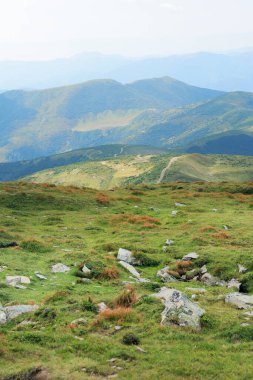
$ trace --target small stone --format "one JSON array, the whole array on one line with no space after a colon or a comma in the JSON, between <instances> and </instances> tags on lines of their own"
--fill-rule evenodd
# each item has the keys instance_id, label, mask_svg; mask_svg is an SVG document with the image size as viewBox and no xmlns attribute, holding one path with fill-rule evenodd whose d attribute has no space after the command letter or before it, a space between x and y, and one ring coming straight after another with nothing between
<instances>
[{"instance_id":1,"label":"small stone","mask_svg":"<svg viewBox=\"0 0 253 380\"><path fill-rule=\"evenodd\" d=\"M239 292L241 285L241 283L236 279L232 279L228 282L227 287L230 288L234 288L238 290Z\"/></svg>"},{"instance_id":2,"label":"small stone","mask_svg":"<svg viewBox=\"0 0 253 380\"><path fill-rule=\"evenodd\" d=\"M46 277L39 272L35 272L35 276L40 279L42 280L46 280L48 278Z\"/></svg>"},{"instance_id":3,"label":"small stone","mask_svg":"<svg viewBox=\"0 0 253 380\"><path fill-rule=\"evenodd\" d=\"M115 358L112 358L107 361L110 363L114 363L119 359Z\"/></svg>"},{"instance_id":4,"label":"small stone","mask_svg":"<svg viewBox=\"0 0 253 380\"><path fill-rule=\"evenodd\" d=\"M238 264L238 269L239 273L243 273L247 271L247 268L244 266L240 264Z\"/></svg>"},{"instance_id":5,"label":"small stone","mask_svg":"<svg viewBox=\"0 0 253 380\"><path fill-rule=\"evenodd\" d=\"M82 272L86 274L90 274L91 270L88 268L87 267L85 264L82 268Z\"/></svg>"},{"instance_id":6,"label":"small stone","mask_svg":"<svg viewBox=\"0 0 253 380\"><path fill-rule=\"evenodd\" d=\"M194 252L192 252L188 254L183 257L182 260L186 261L190 260L188 261L196 259L200 256L196 253Z\"/></svg>"},{"instance_id":7,"label":"small stone","mask_svg":"<svg viewBox=\"0 0 253 380\"><path fill-rule=\"evenodd\" d=\"M92 283L92 280L91 279L83 278L79 278L78 283L83 283L88 284Z\"/></svg>"},{"instance_id":8,"label":"small stone","mask_svg":"<svg viewBox=\"0 0 253 380\"><path fill-rule=\"evenodd\" d=\"M67 266L61 263L58 263L52 266L52 272L55 273L62 273L70 271L70 268Z\"/></svg>"},{"instance_id":9,"label":"small stone","mask_svg":"<svg viewBox=\"0 0 253 380\"><path fill-rule=\"evenodd\" d=\"M120 331L122 328L122 326L118 326L118 325L114 327L115 331Z\"/></svg>"},{"instance_id":10,"label":"small stone","mask_svg":"<svg viewBox=\"0 0 253 380\"><path fill-rule=\"evenodd\" d=\"M167 282L173 282L178 281L175 278L168 273L169 267L167 266L161 269L157 272L157 277L158 277L162 280L160 281Z\"/></svg>"},{"instance_id":11,"label":"small stone","mask_svg":"<svg viewBox=\"0 0 253 380\"><path fill-rule=\"evenodd\" d=\"M177 215L177 211L175 210L174 209L171 213L171 216L174 217Z\"/></svg>"},{"instance_id":12,"label":"small stone","mask_svg":"<svg viewBox=\"0 0 253 380\"><path fill-rule=\"evenodd\" d=\"M247 323L241 323L241 326L243 327L247 327L251 324Z\"/></svg>"},{"instance_id":13,"label":"small stone","mask_svg":"<svg viewBox=\"0 0 253 380\"><path fill-rule=\"evenodd\" d=\"M6 323L7 322L7 318L6 313L2 310L0 310L0 325L2 325Z\"/></svg>"},{"instance_id":14,"label":"small stone","mask_svg":"<svg viewBox=\"0 0 253 380\"><path fill-rule=\"evenodd\" d=\"M175 206L178 207L183 207L187 205L184 204L179 202L175 202Z\"/></svg>"},{"instance_id":15,"label":"small stone","mask_svg":"<svg viewBox=\"0 0 253 380\"><path fill-rule=\"evenodd\" d=\"M87 320L83 318L79 318L79 319L74 320L70 323L72 324L77 325L87 325Z\"/></svg>"},{"instance_id":16,"label":"small stone","mask_svg":"<svg viewBox=\"0 0 253 380\"><path fill-rule=\"evenodd\" d=\"M226 284L226 282L222 280L217 277L210 275L212 274L206 273L201 277L201 282L205 283L206 285L213 286L225 286Z\"/></svg>"},{"instance_id":17,"label":"small stone","mask_svg":"<svg viewBox=\"0 0 253 380\"><path fill-rule=\"evenodd\" d=\"M136 351L143 353L147 353L147 351L146 351L142 348L138 346L136 347Z\"/></svg>"},{"instance_id":18,"label":"small stone","mask_svg":"<svg viewBox=\"0 0 253 380\"><path fill-rule=\"evenodd\" d=\"M201 274L203 274L207 273L208 270L207 269L206 265L205 265L201 267L200 270Z\"/></svg>"},{"instance_id":19,"label":"small stone","mask_svg":"<svg viewBox=\"0 0 253 380\"><path fill-rule=\"evenodd\" d=\"M104 302L100 302L102 303L97 304L99 314L100 313L101 313L108 309L108 307Z\"/></svg>"},{"instance_id":20,"label":"small stone","mask_svg":"<svg viewBox=\"0 0 253 380\"><path fill-rule=\"evenodd\" d=\"M174 244L174 241L169 239L167 239L165 243L167 246L170 246Z\"/></svg>"}]
</instances>

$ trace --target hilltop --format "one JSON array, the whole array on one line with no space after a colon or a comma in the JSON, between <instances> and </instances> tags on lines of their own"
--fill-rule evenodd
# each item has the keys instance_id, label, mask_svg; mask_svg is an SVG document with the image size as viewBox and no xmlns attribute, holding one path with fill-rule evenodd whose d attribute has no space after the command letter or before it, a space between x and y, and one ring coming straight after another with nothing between
<instances>
[{"instance_id":1,"label":"hilltop","mask_svg":"<svg viewBox=\"0 0 253 380\"><path fill-rule=\"evenodd\" d=\"M71 185L81 187L88 187L98 189L109 189L114 187L125 186L129 184L139 184L143 183L154 184L158 182L168 182L181 181L192 182L196 181L219 182L227 181L234 182L253 181L253 157L214 155L209 155L189 154L176 156L161 154L156 155L151 153L145 154L143 150L143 155L120 157L74 164L53 168L35 173L23 178L24 181L36 183L46 183L58 185Z\"/></svg>"}]
</instances>

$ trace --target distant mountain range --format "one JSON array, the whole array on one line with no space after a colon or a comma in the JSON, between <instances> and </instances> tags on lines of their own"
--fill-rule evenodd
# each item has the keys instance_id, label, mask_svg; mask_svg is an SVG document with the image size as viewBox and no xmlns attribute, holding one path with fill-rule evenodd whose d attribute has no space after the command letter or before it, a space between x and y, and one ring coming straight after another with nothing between
<instances>
[{"instance_id":1,"label":"distant mountain range","mask_svg":"<svg viewBox=\"0 0 253 380\"><path fill-rule=\"evenodd\" d=\"M59 59L51 61L24 62L16 61L4 61L0 62L0 90L21 89L39 89L60 86L65 86L89 80L96 79L110 78L125 83L136 81L141 79L165 76L170 76L196 86L215 89L223 91L253 91L253 50L233 53L221 54L210 53L206 52L191 54L149 58L133 59L112 55L106 55L95 53L85 53L66 59Z\"/></svg>"},{"instance_id":2,"label":"distant mountain range","mask_svg":"<svg viewBox=\"0 0 253 380\"><path fill-rule=\"evenodd\" d=\"M77 85L37 91L11 91L0 94L0 128L1 132L0 153L0 161L14 161L34 158L80 148L116 143L143 145L142 140L148 140L147 145L166 146L166 141L161 141L157 138L154 145L147 135L149 127L168 121L174 115L183 114L192 108L192 104L200 104L223 94L213 90L203 89L188 85L165 76L164 78L139 81L125 85L112 80L99 80L87 82Z\"/></svg>"}]
</instances>

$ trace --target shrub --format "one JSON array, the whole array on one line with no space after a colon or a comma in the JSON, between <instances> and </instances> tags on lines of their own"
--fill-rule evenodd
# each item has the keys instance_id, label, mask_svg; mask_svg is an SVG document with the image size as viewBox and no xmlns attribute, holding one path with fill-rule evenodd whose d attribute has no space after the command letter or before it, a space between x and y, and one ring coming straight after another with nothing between
<instances>
[{"instance_id":1,"label":"shrub","mask_svg":"<svg viewBox=\"0 0 253 380\"><path fill-rule=\"evenodd\" d=\"M98 315L97 322L100 322L104 320L114 321L121 322L126 320L130 317L132 313L132 308L118 307L114 309L107 309Z\"/></svg>"},{"instance_id":2,"label":"shrub","mask_svg":"<svg viewBox=\"0 0 253 380\"><path fill-rule=\"evenodd\" d=\"M95 261L91 262L87 262L86 264L87 268L91 270L90 275L90 277L95 278L100 278L105 268L104 264L100 261Z\"/></svg>"},{"instance_id":3,"label":"shrub","mask_svg":"<svg viewBox=\"0 0 253 380\"><path fill-rule=\"evenodd\" d=\"M250 273L245 274L241 282L241 284L240 291L242 292L249 293L253 292L253 274L252 272Z\"/></svg>"},{"instance_id":4,"label":"shrub","mask_svg":"<svg viewBox=\"0 0 253 380\"><path fill-rule=\"evenodd\" d=\"M128 345L136 345L140 344L140 340L139 337L138 337L132 333L129 333L124 335L122 340L123 344Z\"/></svg>"},{"instance_id":5,"label":"shrub","mask_svg":"<svg viewBox=\"0 0 253 380\"><path fill-rule=\"evenodd\" d=\"M127 285L121 294L115 299L114 304L118 307L123 307L128 308L133 305L137 301L137 297L135 288L131 285Z\"/></svg>"},{"instance_id":6,"label":"shrub","mask_svg":"<svg viewBox=\"0 0 253 380\"><path fill-rule=\"evenodd\" d=\"M114 267L108 267L104 268L103 272L101 273L100 278L106 280L113 280L119 278L119 272L117 268L113 266Z\"/></svg>"},{"instance_id":7,"label":"shrub","mask_svg":"<svg viewBox=\"0 0 253 380\"><path fill-rule=\"evenodd\" d=\"M35 315L40 317L44 319L50 320L50 321L54 320L57 316L57 314L55 310L50 308L44 308L46 309L38 310L35 314Z\"/></svg>"},{"instance_id":8,"label":"shrub","mask_svg":"<svg viewBox=\"0 0 253 380\"><path fill-rule=\"evenodd\" d=\"M30 252L37 253L43 253L47 252L48 249L40 242L36 240L32 239L34 238L29 238L29 239L22 241L20 245L22 249L26 250Z\"/></svg>"},{"instance_id":9,"label":"shrub","mask_svg":"<svg viewBox=\"0 0 253 380\"><path fill-rule=\"evenodd\" d=\"M98 307L93 301L90 297L88 300L83 301L81 306L82 310L87 311L89 311L93 313L98 313Z\"/></svg>"},{"instance_id":10,"label":"shrub","mask_svg":"<svg viewBox=\"0 0 253 380\"><path fill-rule=\"evenodd\" d=\"M136 253L135 256L136 261L137 259L138 265L149 267L156 266L158 266L160 262L142 253Z\"/></svg>"},{"instance_id":11,"label":"shrub","mask_svg":"<svg viewBox=\"0 0 253 380\"><path fill-rule=\"evenodd\" d=\"M47 296L44 300L45 305L46 304L51 303L55 303L59 301L64 301L70 293L65 291L58 291L51 295Z\"/></svg>"},{"instance_id":12,"label":"shrub","mask_svg":"<svg viewBox=\"0 0 253 380\"><path fill-rule=\"evenodd\" d=\"M99 204L103 205L107 205L109 204L109 200L110 200L108 196L104 194L100 193L96 195L96 202Z\"/></svg>"},{"instance_id":13,"label":"shrub","mask_svg":"<svg viewBox=\"0 0 253 380\"><path fill-rule=\"evenodd\" d=\"M243 341L247 341L245 342L252 341L253 341L253 326L244 326L246 327L240 326L233 326L235 327L231 327L222 332L221 337L228 339L230 342Z\"/></svg>"}]
</instances>

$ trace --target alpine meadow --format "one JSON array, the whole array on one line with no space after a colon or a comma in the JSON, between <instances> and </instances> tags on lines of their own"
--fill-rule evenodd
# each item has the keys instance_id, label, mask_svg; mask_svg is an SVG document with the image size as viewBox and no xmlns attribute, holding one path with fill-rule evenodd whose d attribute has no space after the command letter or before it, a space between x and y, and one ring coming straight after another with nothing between
<instances>
[{"instance_id":1,"label":"alpine meadow","mask_svg":"<svg viewBox=\"0 0 253 380\"><path fill-rule=\"evenodd\" d=\"M252 20L253 4L251 0L70 0L10 0L0 4L0 311L0 380L253 380L252 346L253 342L253 96L253 27Z\"/></svg>"}]
</instances>

